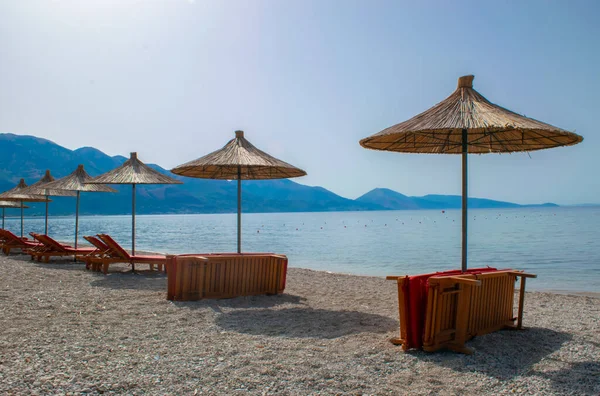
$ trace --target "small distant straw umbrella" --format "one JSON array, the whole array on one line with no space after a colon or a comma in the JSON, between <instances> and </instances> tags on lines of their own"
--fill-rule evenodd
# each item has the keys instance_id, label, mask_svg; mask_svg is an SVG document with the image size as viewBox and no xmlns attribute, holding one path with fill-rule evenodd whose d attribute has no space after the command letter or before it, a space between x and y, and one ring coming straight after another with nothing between
<instances>
[{"instance_id":1,"label":"small distant straw umbrella","mask_svg":"<svg viewBox=\"0 0 600 396\"><path fill-rule=\"evenodd\" d=\"M116 192L118 191L106 185L98 184L85 184L93 178L85 171L84 166L80 164L74 172L67 176L47 184L46 187L52 191L64 191L71 192L75 196L76 194L76 209L75 236L74 247L77 248L78 244L78 223L80 200L80 192Z\"/></svg>"},{"instance_id":2,"label":"small distant straw umbrella","mask_svg":"<svg viewBox=\"0 0 600 396\"><path fill-rule=\"evenodd\" d=\"M245 139L243 131L235 131L235 138L231 140L222 148L196 160L178 166L170 171L181 176L210 179L216 179L237 180L237 252L241 254L241 180L278 179L305 176L306 172L274 157L258 149Z\"/></svg>"},{"instance_id":3,"label":"small distant straw umbrella","mask_svg":"<svg viewBox=\"0 0 600 396\"><path fill-rule=\"evenodd\" d=\"M47 202L48 200L45 196L39 195L22 193L27 186L24 179L20 179L20 181L18 185L12 189L11 189L0 194L0 200L12 201L16 201L20 202L21 214L21 237L23 237L24 231L24 215L23 210L25 207L23 202Z\"/></svg>"},{"instance_id":4,"label":"small distant straw umbrella","mask_svg":"<svg viewBox=\"0 0 600 396\"><path fill-rule=\"evenodd\" d=\"M46 170L45 175L37 182L31 185L24 190L23 193L39 195L44 195L47 199L51 196L63 196L74 197L75 193L70 191L60 190L55 190L47 188L48 183L54 182L55 178L51 174L50 170ZM48 235L48 225L49 201L46 201L45 212L45 234Z\"/></svg>"},{"instance_id":5,"label":"small distant straw umbrella","mask_svg":"<svg viewBox=\"0 0 600 396\"><path fill-rule=\"evenodd\" d=\"M475 90L472 84L474 76L470 75L458 78L458 87L449 97L428 110L408 120L393 126L360 141L361 146L370 149L411 153L450 154L462 154L462 271L467 271L467 154L506 153L531 151L562 146L575 145L584 139L576 134L518 114L490 102Z\"/></svg>"},{"instance_id":6,"label":"small distant straw umbrella","mask_svg":"<svg viewBox=\"0 0 600 396\"><path fill-rule=\"evenodd\" d=\"M151 168L140 161L137 157L137 152L132 152L129 159L119 167L86 182L94 184L132 184L132 254L135 254L135 218L136 196L136 185L141 184L182 184L182 182L165 175Z\"/></svg>"},{"instance_id":7,"label":"small distant straw umbrella","mask_svg":"<svg viewBox=\"0 0 600 396\"><path fill-rule=\"evenodd\" d=\"M0 206L2 209L2 227L0 228L4 229L5 227L5 209L8 208L20 208L21 204L17 202L11 201L0 201ZM23 206L23 208L28 208L28 206Z\"/></svg>"}]
</instances>

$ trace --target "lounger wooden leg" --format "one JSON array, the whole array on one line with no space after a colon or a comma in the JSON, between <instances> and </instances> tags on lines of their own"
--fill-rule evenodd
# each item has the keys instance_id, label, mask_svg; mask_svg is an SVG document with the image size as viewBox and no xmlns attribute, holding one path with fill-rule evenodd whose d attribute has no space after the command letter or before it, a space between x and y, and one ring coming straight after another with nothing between
<instances>
[{"instance_id":1,"label":"lounger wooden leg","mask_svg":"<svg viewBox=\"0 0 600 396\"><path fill-rule=\"evenodd\" d=\"M525 291L526 277L522 276L521 277L520 291L519 300L518 312L517 323L517 329L522 329L522 321L524 305Z\"/></svg>"},{"instance_id":2,"label":"lounger wooden leg","mask_svg":"<svg viewBox=\"0 0 600 396\"><path fill-rule=\"evenodd\" d=\"M102 270L102 272L106 275L108 272L109 263L107 262L105 263L103 263Z\"/></svg>"}]
</instances>

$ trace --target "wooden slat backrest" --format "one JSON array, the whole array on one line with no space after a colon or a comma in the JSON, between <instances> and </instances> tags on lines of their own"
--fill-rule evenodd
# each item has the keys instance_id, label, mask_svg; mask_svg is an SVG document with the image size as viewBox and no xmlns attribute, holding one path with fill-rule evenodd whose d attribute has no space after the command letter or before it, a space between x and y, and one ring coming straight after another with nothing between
<instances>
[{"instance_id":1,"label":"wooden slat backrest","mask_svg":"<svg viewBox=\"0 0 600 396\"><path fill-rule=\"evenodd\" d=\"M49 248L57 252L61 252L66 253L67 251L63 245L62 245L52 238L46 235L40 234L35 234L33 233L29 235L31 235L37 240Z\"/></svg>"},{"instance_id":2,"label":"wooden slat backrest","mask_svg":"<svg viewBox=\"0 0 600 396\"><path fill-rule=\"evenodd\" d=\"M98 234L98 236L111 250L116 256L129 261L132 259L131 255L118 243L109 235L105 234Z\"/></svg>"},{"instance_id":3,"label":"wooden slat backrest","mask_svg":"<svg viewBox=\"0 0 600 396\"><path fill-rule=\"evenodd\" d=\"M95 247L96 247L99 251L104 252L112 250L104 243L99 239L97 237L91 236L83 236L83 238Z\"/></svg>"}]
</instances>

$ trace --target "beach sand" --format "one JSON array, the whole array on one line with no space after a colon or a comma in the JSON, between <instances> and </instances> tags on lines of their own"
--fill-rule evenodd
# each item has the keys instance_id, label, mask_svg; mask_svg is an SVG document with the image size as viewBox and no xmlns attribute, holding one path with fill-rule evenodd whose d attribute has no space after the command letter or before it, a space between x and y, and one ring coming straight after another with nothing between
<instances>
[{"instance_id":1,"label":"beach sand","mask_svg":"<svg viewBox=\"0 0 600 396\"><path fill-rule=\"evenodd\" d=\"M34 263L24 256L0 257L0 394L107 394L225 394L229 395L386 394L600 394L600 298L533 292L526 295L523 331L502 331L476 338L467 344L477 351L470 356L450 352L428 353L417 351L405 353L387 340L398 335L398 320L396 284L381 278L353 276L291 268L285 295L248 297L182 303L166 300L166 276L144 270L139 274L111 272L108 276L86 271L83 265L62 261L46 264Z\"/></svg>"}]
</instances>

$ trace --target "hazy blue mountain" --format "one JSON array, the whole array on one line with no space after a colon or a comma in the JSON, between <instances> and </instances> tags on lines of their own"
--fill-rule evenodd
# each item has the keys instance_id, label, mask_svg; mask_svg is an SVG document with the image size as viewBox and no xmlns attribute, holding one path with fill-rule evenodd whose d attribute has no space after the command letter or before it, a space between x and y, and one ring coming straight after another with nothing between
<instances>
[{"instance_id":1,"label":"hazy blue mountain","mask_svg":"<svg viewBox=\"0 0 600 396\"><path fill-rule=\"evenodd\" d=\"M383 188L376 188L361 196L356 201L375 205L379 205L391 210L440 209L458 209L462 207L462 197L455 195L427 195L420 197L410 197L389 189ZM515 208L529 206L559 206L555 204L549 203L538 205L522 205L514 203L487 199L475 198L469 198L468 201L469 208L475 209L482 208L490 209L495 208Z\"/></svg>"},{"instance_id":2,"label":"hazy blue mountain","mask_svg":"<svg viewBox=\"0 0 600 396\"><path fill-rule=\"evenodd\" d=\"M71 173L79 164L83 164L90 175L95 176L110 170L122 164L128 158L124 156L109 156L93 147L85 147L73 150L62 147L48 140L31 136L22 136L11 134L0 134L0 192L14 187L22 176L29 185L42 177L46 169L50 169L53 175L58 178ZM137 186L137 205L138 213L212 213L233 212L237 211L237 183L224 180L213 180L186 178L175 175L155 164L148 164L155 169L183 181L184 185L159 185ZM243 181L242 200L244 212L317 211L348 210L363 210L384 209L379 205L358 202L337 195L321 187L313 187L300 184L290 180L267 180L263 181ZM83 193L81 201L81 214L126 214L131 212L131 185L112 185L120 192L116 193ZM50 206L51 214L73 214L75 202L72 198L53 197ZM42 214L43 205L32 203L28 214ZM140 155L143 161L143 151Z\"/></svg>"},{"instance_id":3,"label":"hazy blue mountain","mask_svg":"<svg viewBox=\"0 0 600 396\"><path fill-rule=\"evenodd\" d=\"M359 202L373 204L382 206L386 209L393 210L411 210L420 209L419 204L412 198L392 190L385 188L376 188L356 199Z\"/></svg>"},{"instance_id":4,"label":"hazy blue mountain","mask_svg":"<svg viewBox=\"0 0 600 396\"><path fill-rule=\"evenodd\" d=\"M428 195L421 197L410 197L385 188L377 188L354 200L342 197L322 187L307 186L291 180L246 181L242 183L242 200L244 212L351 211L374 210L452 209L461 207L461 197L448 195ZM72 172L79 164L83 164L90 175L95 176L108 171L122 164L128 157L118 155L112 157L93 147L84 147L74 150L70 150L45 139L32 136L23 136L11 134L0 134L0 192L14 187L22 177L29 185L42 177L46 169L50 169L55 177L60 178ZM237 183L233 181L186 178L174 175L156 164L147 164L158 171L183 181L183 185L158 185L138 186L137 205L138 213L216 213L235 212L237 208ZM131 185L113 185L119 193L82 193L81 214L129 214L131 210ZM50 207L51 215L73 214L75 202L74 198L54 197ZM469 198L470 208L510 208L523 206L514 203L475 198ZM44 205L31 203L27 214L42 214ZM139 154L144 160L144 152ZM555 204L543 204L548 207Z\"/></svg>"}]
</instances>

